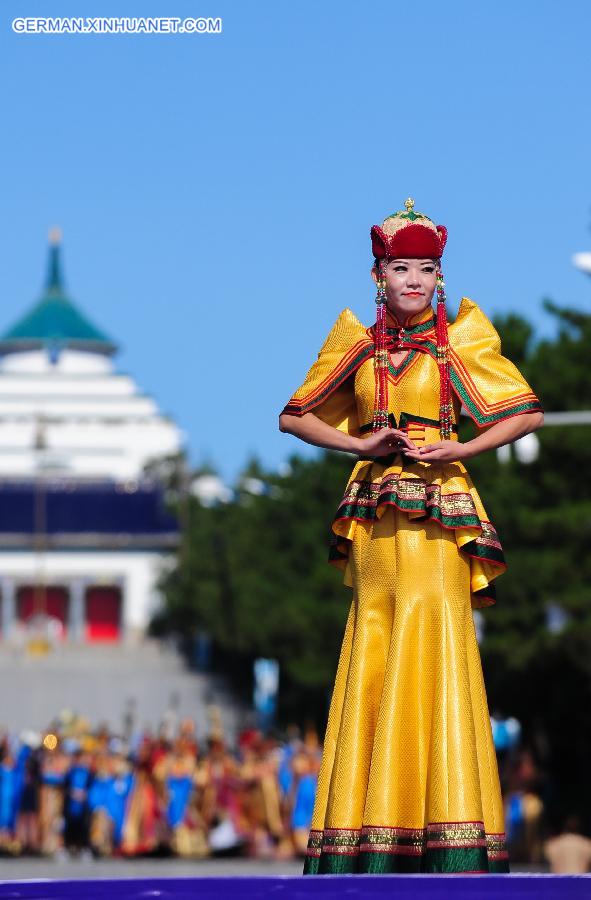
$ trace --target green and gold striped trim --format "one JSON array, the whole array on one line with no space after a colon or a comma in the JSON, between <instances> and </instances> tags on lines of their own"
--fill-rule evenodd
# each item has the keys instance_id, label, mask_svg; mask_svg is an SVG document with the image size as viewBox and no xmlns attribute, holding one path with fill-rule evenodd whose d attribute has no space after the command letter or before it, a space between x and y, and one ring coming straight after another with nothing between
<instances>
[{"instance_id":1,"label":"green and gold striped trim","mask_svg":"<svg viewBox=\"0 0 591 900\"><path fill-rule=\"evenodd\" d=\"M281 413L293 414L301 416L320 404L332 393L368 358L372 357L374 352L374 348L373 344L367 344L348 362L344 368L338 370L335 376L330 379L318 393L314 393L309 399L304 398L300 400L292 397Z\"/></svg>"},{"instance_id":2,"label":"green and gold striped trim","mask_svg":"<svg viewBox=\"0 0 591 900\"><path fill-rule=\"evenodd\" d=\"M543 407L539 400L528 400L514 403L509 405L502 409L486 414L481 411L466 389L457 372L450 363L450 376L452 384L457 394L473 419L480 425L492 424L521 413L532 411L543 411Z\"/></svg>"},{"instance_id":3,"label":"green and gold striped trim","mask_svg":"<svg viewBox=\"0 0 591 900\"><path fill-rule=\"evenodd\" d=\"M310 832L303 874L351 874L355 873L382 874L401 872L509 872L509 863L505 834L486 833L482 822L451 822L447 823L431 823L424 828L415 829L396 827L368 826L358 829L336 829L314 830Z\"/></svg>"},{"instance_id":4,"label":"green and gold striped trim","mask_svg":"<svg viewBox=\"0 0 591 900\"><path fill-rule=\"evenodd\" d=\"M329 547L329 562L341 568L348 557L348 540L339 537L334 525L342 520L367 521L376 521L379 507L391 505L403 511L421 514L419 520L432 520L449 529L472 528L479 529L479 534L459 548L465 555L487 561L494 565L506 568L506 561L496 529L490 521L480 519L470 492L457 492L444 494L440 484L429 484L423 479L415 478L411 479L403 478L396 472L383 477L380 481L354 480L348 485L332 522L333 535Z\"/></svg>"}]
</instances>

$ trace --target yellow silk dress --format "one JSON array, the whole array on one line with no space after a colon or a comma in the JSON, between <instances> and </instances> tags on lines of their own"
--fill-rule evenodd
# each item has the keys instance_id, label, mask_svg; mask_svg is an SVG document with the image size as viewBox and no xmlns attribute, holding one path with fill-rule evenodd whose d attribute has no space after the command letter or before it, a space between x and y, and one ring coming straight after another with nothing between
<instances>
[{"instance_id":1,"label":"yellow silk dress","mask_svg":"<svg viewBox=\"0 0 591 900\"><path fill-rule=\"evenodd\" d=\"M493 580L507 568L498 536L463 463L415 462L396 453L379 459L358 457L332 524L330 562L344 570L344 582L353 592L332 696L304 873L509 872L501 794L486 694L472 610L495 603ZM454 440L462 404L479 428L542 406L517 368L501 354L499 335L475 302L463 297L457 318L449 327L450 371L453 389ZM348 308L339 316L304 381L282 411L296 416L311 411L337 429L362 437L370 434L374 401L373 328L365 328ZM389 334L410 351L400 366L389 365L389 416L392 427L404 428L418 446L439 440L439 374L436 362L434 313L431 307L399 324L389 313Z\"/></svg>"}]
</instances>

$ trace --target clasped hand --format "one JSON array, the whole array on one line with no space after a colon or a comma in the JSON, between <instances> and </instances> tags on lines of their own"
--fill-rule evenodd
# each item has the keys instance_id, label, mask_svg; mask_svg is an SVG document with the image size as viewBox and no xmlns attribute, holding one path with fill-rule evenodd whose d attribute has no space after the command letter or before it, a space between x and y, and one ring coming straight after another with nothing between
<instances>
[{"instance_id":1,"label":"clasped hand","mask_svg":"<svg viewBox=\"0 0 591 900\"><path fill-rule=\"evenodd\" d=\"M464 447L460 442L451 440L442 440L429 444L427 444L419 448L403 450L405 457L427 462L456 462L467 457L467 452Z\"/></svg>"},{"instance_id":2,"label":"clasped hand","mask_svg":"<svg viewBox=\"0 0 591 900\"><path fill-rule=\"evenodd\" d=\"M421 461L430 462L434 461L447 462L458 461L466 456L462 445L459 441L445 440L439 441L419 447L402 430L385 427L373 433L367 438L362 440L362 452L374 456L386 456L397 451L403 453L405 457Z\"/></svg>"}]
</instances>

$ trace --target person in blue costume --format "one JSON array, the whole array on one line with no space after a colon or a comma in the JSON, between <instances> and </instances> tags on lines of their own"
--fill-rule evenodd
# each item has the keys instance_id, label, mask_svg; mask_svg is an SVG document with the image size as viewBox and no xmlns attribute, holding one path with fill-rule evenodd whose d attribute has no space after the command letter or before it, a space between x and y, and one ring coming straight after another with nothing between
<instances>
[{"instance_id":1,"label":"person in blue costume","mask_svg":"<svg viewBox=\"0 0 591 900\"><path fill-rule=\"evenodd\" d=\"M121 844L122 836L125 820L127 802L134 784L134 775L128 766L124 757L115 758L114 771L107 797L107 811L113 823L113 842L117 849Z\"/></svg>"},{"instance_id":2,"label":"person in blue costume","mask_svg":"<svg viewBox=\"0 0 591 900\"><path fill-rule=\"evenodd\" d=\"M100 856L109 855L120 846L125 819L127 803L133 784L133 775L120 760L103 757L98 762L96 774L88 793L88 803L91 816L90 841L93 852Z\"/></svg>"},{"instance_id":3,"label":"person in blue costume","mask_svg":"<svg viewBox=\"0 0 591 900\"><path fill-rule=\"evenodd\" d=\"M12 755L7 750L0 764L0 847L10 850L13 841L17 815L19 806L20 788L20 782L19 773Z\"/></svg>"},{"instance_id":4,"label":"person in blue costume","mask_svg":"<svg viewBox=\"0 0 591 900\"><path fill-rule=\"evenodd\" d=\"M97 856L107 856L112 852L112 840L113 824L109 814L109 797L112 790L113 776L110 770L110 763L107 756L101 755L96 761L96 769L94 777L88 791L88 804L90 823L90 831L89 838L92 851Z\"/></svg>"},{"instance_id":5,"label":"person in blue costume","mask_svg":"<svg viewBox=\"0 0 591 900\"><path fill-rule=\"evenodd\" d=\"M181 775L171 774L166 777L166 784L168 796L167 811L167 823L171 829L175 829L184 822L190 799L193 783L191 776L188 774Z\"/></svg>"}]
</instances>

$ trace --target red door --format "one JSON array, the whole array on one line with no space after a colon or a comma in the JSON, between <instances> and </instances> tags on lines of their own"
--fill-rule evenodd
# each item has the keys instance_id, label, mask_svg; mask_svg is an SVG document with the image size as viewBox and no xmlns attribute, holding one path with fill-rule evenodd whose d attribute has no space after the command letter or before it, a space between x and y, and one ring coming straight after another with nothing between
<instances>
[{"instance_id":1,"label":"red door","mask_svg":"<svg viewBox=\"0 0 591 900\"><path fill-rule=\"evenodd\" d=\"M87 589L86 596L86 640L90 642L111 642L118 641L120 637L121 599L120 589L116 587L92 587Z\"/></svg>"},{"instance_id":2,"label":"red door","mask_svg":"<svg viewBox=\"0 0 591 900\"><path fill-rule=\"evenodd\" d=\"M68 593L65 588L53 586L23 586L18 590L17 601L18 619L22 622L26 623L35 615L47 616L59 622L61 627L61 636L65 637L67 630L68 606Z\"/></svg>"}]
</instances>

